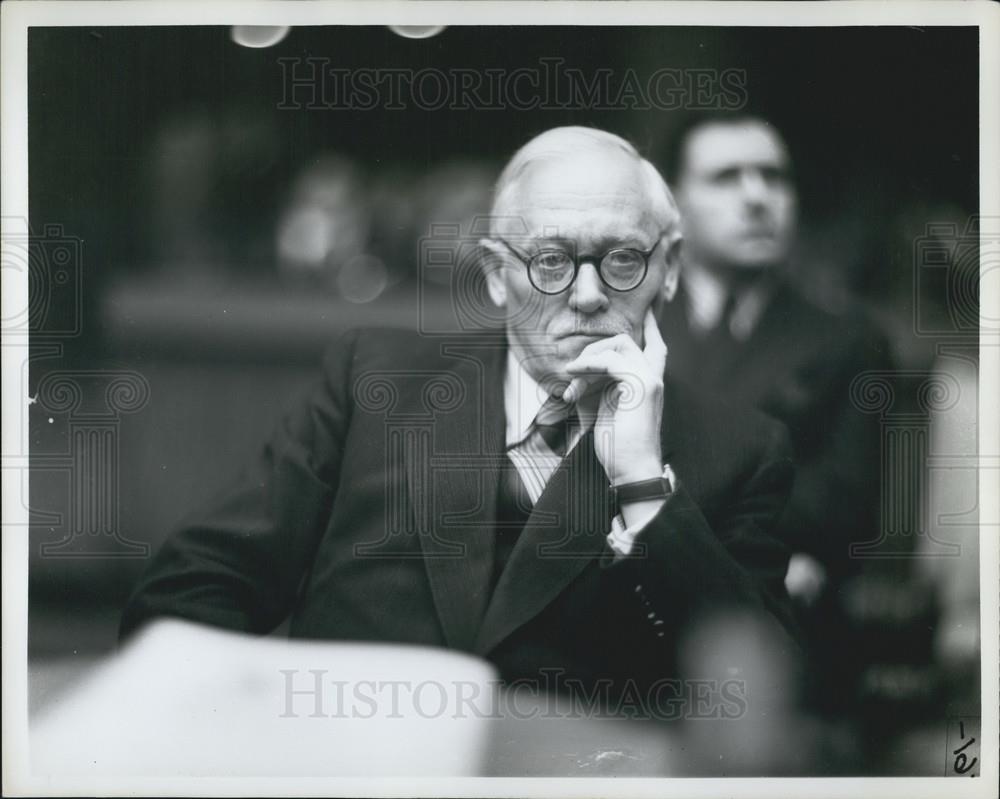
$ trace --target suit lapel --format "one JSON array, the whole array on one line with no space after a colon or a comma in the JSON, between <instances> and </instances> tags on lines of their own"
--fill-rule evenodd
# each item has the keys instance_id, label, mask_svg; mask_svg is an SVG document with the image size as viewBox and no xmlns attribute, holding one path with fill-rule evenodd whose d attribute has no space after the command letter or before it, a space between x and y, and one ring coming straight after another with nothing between
<instances>
[{"instance_id":1,"label":"suit lapel","mask_svg":"<svg viewBox=\"0 0 1000 799\"><path fill-rule=\"evenodd\" d=\"M432 596L449 647L470 651L486 609L494 552L494 523L499 459L502 455L504 415L501 389L505 348L492 343L479 347L443 351L444 355L460 359L454 371L466 393L454 411L436 417L430 455L408 458L406 476Z\"/></svg>"},{"instance_id":2,"label":"suit lapel","mask_svg":"<svg viewBox=\"0 0 1000 799\"><path fill-rule=\"evenodd\" d=\"M494 343L443 352L459 361L451 371L467 392L454 411L437 417L429 453L411 447L406 450L405 475L434 604L449 647L484 654L541 611L604 549L612 512L607 500L607 477L594 452L593 430L585 435L552 476L529 519L491 598L488 593L494 557L496 501L500 465L504 458L505 413L502 387L505 347ZM672 382L665 380L662 450L665 462L674 451Z\"/></svg>"},{"instance_id":3,"label":"suit lapel","mask_svg":"<svg viewBox=\"0 0 1000 799\"><path fill-rule=\"evenodd\" d=\"M747 383L754 384L760 379L762 362L766 367L781 366L786 357L770 358L772 350L786 352L796 338L790 331L799 329L801 301L794 300L786 283L780 282L766 299L762 313L746 340L738 340L730 336L713 334L699 335L693 331L689 317L689 300L682 280L674 300L661 312L660 325L669 350L668 369L686 381L714 391L724 388L728 395L739 395Z\"/></svg>"},{"instance_id":4,"label":"suit lapel","mask_svg":"<svg viewBox=\"0 0 1000 799\"><path fill-rule=\"evenodd\" d=\"M506 567L500 577L476 640L475 653L486 655L508 636L543 610L595 559L607 550L606 540L613 512L607 497L608 478L594 451L594 434L592 429L584 436L551 477L517 541ZM675 451L676 425L670 425L675 405L673 383L667 379L664 390L664 418L661 437L662 458L666 463Z\"/></svg>"},{"instance_id":5,"label":"suit lapel","mask_svg":"<svg viewBox=\"0 0 1000 799\"><path fill-rule=\"evenodd\" d=\"M475 650L477 654L486 654L511 633L540 612L604 549L606 536L609 530L610 510L606 501L607 480L594 452L593 432L584 436L551 477L523 529L495 589L476 641Z\"/></svg>"},{"instance_id":6,"label":"suit lapel","mask_svg":"<svg viewBox=\"0 0 1000 799\"><path fill-rule=\"evenodd\" d=\"M786 351L797 343L802 333L811 326L802 324L806 305L802 300L794 297L788 285L782 284L776 287L751 335L743 345L744 362L755 360L758 353L767 353L773 349ZM784 358L774 359L777 365L784 363ZM759 363L755 362L747 368L759 368Z\"/></svg>"},{"instance_id":7,"label":"suit lapel","mask_svg":"<svg viewBox=\"0 0 1000 799\"><path fill-rule=\"evenodd\" d=\"M738 367L738 349L731 337L709 333L695 333L690 320L690 301L683 279L672 301L664 306L660 313L659 320L660 329L668 348L667 367L669 373L679 376L690 382L703 385L712 385L719 380L721 375L731 374L732 369Z\"/></svg>"}]
</instances>

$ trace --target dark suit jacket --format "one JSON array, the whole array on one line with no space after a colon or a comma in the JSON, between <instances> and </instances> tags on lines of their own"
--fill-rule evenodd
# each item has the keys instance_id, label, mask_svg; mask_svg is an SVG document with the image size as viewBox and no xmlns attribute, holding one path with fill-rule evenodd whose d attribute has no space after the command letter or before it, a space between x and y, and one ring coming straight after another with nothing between
<instances>
[{"instance_id":1,"label":"dark suit jacket","mask_svg":"<svg viewBox=\"0 0 1000 799\"><path fill-rule=\"evenodd\" d=\"M771 530L789 491L791 468L784 428L752 411L737 411L666 382L662 450L678 477L677 490L638 538L636 556L614 563L605 541L612 513L605 498L607 481L593 451L592 432L579 442L551 479L525 527L492 596L488 589L493 562L498 466L504 459L503 342L483 337L448 342L399 331L365 331L349 334L327 355L321 380L280 426L251 470L207 511L190 519L157 554L124 611L122 636L157 615L171 615L238 630L265 634L291 614L290 633L294 637L406 642L465 650L494 660L507 676L530 674L548 666L582 678L655 678L670 675L674 643L686 623L702 614L728 608L757 611L792 627L783 582L788 554Z\"/></svg>"},{"instance_id":2,"label":"dark suit jacket","mask_svg":"<svg viewBox=\"0 0 1000 799\"><path fill-rule=\"evenodd\" d=\"M874 323L856 308L837 316L824 311L784 282L779 286L747 341L713 339L708 341L692 332L688 324L683 288L661 314L660 325L669 350L668 373L698 388L725 396L727 401L758 408L784 423L791 433L796 469L794 489L778 528L779 536L797 551L806 551L821 560L837 575L851 571L849 543L877 538L880 473L880 433L878 417L855 408L850 399L850 384L856 376L867 370L888 370L891 365L888 341Z\"/></svg>"}]
</instances>

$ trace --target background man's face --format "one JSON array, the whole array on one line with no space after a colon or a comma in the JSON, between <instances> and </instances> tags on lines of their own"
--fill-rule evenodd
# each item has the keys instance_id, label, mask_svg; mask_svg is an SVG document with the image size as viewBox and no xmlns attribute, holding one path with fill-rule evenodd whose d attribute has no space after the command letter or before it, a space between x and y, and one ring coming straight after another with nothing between
<instances>
[{"instance_id":1,"label":"background man's face","mask_svg":"<svg viewBox=\"0 0 1000 799\"><path fill-rule=\"evenodd\" d=\"M493 296L506 308L508 335L512 349L535 380L565 376L564 367L590 343L625 332L641 345L644 313L663 290L667 268L665 257L667 242L660 243L664 220L657 218L638 165L625 155L609 154L588 154L530 167L520 181L513 201L504 212L516 220L501 236L526 259L540 249L564 249L574 255L602 255L610 249L625 247L647 252L658 245L651 256L646 277L638 287L628 292L613 291L601 281L595 262L582 263L574 284L558 295L541 294L530 283L525 266L508 253L504 267L491 278L501 284ZM527 234L514 230L523 223Z\"/></svg>"},{"instance_id":2,"label":"background man's face","mask_svg":"<svg viewBox=\"0 0 1000 799\"><path fill-rule=\"evenodd\" d=\"M784 261L788 255L796 226L797 199L790 178L789 156L781 139L763 122L750 120L737 123L711 123L692 132L684 149L682 167L674 193L682 214L686 258L708 269L748 269L771 267Z\"/></svg>"}]
</instances>

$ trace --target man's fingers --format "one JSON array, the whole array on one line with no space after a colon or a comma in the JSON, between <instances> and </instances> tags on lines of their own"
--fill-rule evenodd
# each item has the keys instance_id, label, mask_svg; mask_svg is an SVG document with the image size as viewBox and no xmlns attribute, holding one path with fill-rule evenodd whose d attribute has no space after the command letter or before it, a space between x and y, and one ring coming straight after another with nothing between
<instances>
[{"instance_id":1,"label":"man's fingers","mask_svg":"<svg viewBox=\"0 0 1000 799\"><path fill-rule=\"evenodd\" d=\"M601 370L574 377L568 385L562 395L562 400L568 404L572 404L579 401L585 396L599 389L606 393L607 386L614 385L620 387L619 393L627 390L623 388L625 381L616 378L605 371Z\"/></svg>"},{"instance_id":2,"label":"man's fingers","mask_svg":"<svg viewBox=\"0 0 1000 799\"><path fill-rule=\"evenodd\" d=\"M648 308L644 320L644 354L655 363L665 362L667 354L667 346L663 339L652 308Z\"/></svg>"},{"instance_id":3,"label":"man's fingers","mask_svg":"<svg viewBox=\"0 0 1000 799\"><path fill-rule=\"evenodd\" d=\"M666 346L660 334L654 315L648 310L644 322L645 348L641 351L632 337L625 333L593 342L585 347L577 357L566 366L566 372L573 378L563 393L563 399L568 403L574 403L595 385L609 379L639 385L645 385L661 379L666 355Z\"/></svg>"},{"instance_id":4,"label":"man's fingers","mask_svg":"<svg viewBox=\"0 0 1000 799\"><path fill-rule=\"evenodd\" d=\"M588 354L610 351L625 353L637 346L631 336L625 333L621 333L614 336L600 339L584 347L578 358Z\"/></svg>"},{"instance_id":5,"label":"man's fingers","mask_svg":"<svg viewBox=\"0 0 1000 799\"><path fill-rule=\"evenodd\" d=\"M613 350L606 349L602 351L589 351L585 350L573 361L568 364L566 368L567 372L572 375L583 374L608 374L610 369L617 365L619 366L625 360L621 354Z\"/></svg>"},{"instance_id":6,"label":"man's fingers","mask_svg":"<svg viewBox=\"0 0 1000 799\"><path fill-rule=\"evenodd\" d=\"M643 378L636 366L635 362L625 357L621 353L611 350L600 352L582 353L576 360L566 366L566 371L571 375L584 375L590 377L600 377L604 376L619 380L624 380L644 382Z\"/></svg>"},{"instance_id":7,"label":"man's fingers","mask_svg":"<svg viewBox=\"0 0 1000 799\"><path fill-rule=\"evenodd\" d=\"M562 398L565 403L571 404L579 400L586 392L590 382L586 376L577 376L572 379L562 394ZM597 379L603 379L603 377L598 377Z\"/></svg>"}]
</instances>

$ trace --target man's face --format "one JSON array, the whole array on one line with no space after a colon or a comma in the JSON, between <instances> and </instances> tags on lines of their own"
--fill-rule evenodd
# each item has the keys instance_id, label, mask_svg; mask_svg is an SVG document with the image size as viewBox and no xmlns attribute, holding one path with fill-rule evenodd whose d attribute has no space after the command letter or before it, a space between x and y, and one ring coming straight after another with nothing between
<instances>
[{"instance_id":1,"label":"man's face","mask_svg":"<svg viewBox=\"0 0 1000 799\"><path fill-rule=\"evenodd\" d=\"M684 150L683 165L674 192L681 211L686 257L692 262L710 269L757 269L775 266L787 258L794 234L797 210L796 194L791 182L789 157L783 142L762 122L750 120L737 123L712 123L692 131Z\"/></svg>"},{"instance_id":2,"label":"man's face","mask_svg":"<svg viewBox=\"0 0 1000 799\"><path fill-rule=\"evenodd\" d=\"M562 294L541 294L530 282L525 264L499 246L492 248L504 265L489 275L491 297L506 310L508 339L514 352L534 380L567 379L564 369L586 346L603 338L627 332L641 346L645 311L661 296L671 297L679 264L675 239L664 230L664 220L657 216L638 165L624 154L588 154L584 157L569 157L553 162L532 165L519 181L514 198L502 212L512 220L498 235L527 260L541 249L562 249L575 256L597 256L582 262L575 281ZM629 248L646 253L653 248L644 280L634 290L618 292L603 284L598 271L598 259L610 249Z\"/></svg>"}]
</instances>

